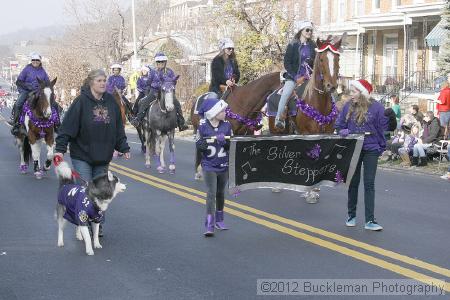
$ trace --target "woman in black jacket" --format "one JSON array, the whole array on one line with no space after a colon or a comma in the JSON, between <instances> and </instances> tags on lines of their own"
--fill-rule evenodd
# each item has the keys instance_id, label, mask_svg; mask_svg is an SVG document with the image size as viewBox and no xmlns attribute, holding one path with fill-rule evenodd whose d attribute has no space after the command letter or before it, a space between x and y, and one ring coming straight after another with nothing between
<instances>
[{"instance_id":1,"label":"woman in black jacket","mask_svg":"<svg viewBox=\"0 0 450 300\"><path fill-rule=\"evenodd\" d=\"M73 102L64 116L56 142L55 155L62 159L68 145L70 146L70 155L73 167L79 174L82 180L89 182L98 175L106 173L112 158L114 150L124 153L126 159L130 158L130 148L127 141L121 116L120 109L112 95L106 92L106 73L102 70L95 70L90 72L81 89L81 93ZM99 235L102 236L101 229Z\"/></svg>"},{"instance_id":2,"label":"woman in black jacket","mask_svg":"<svg viewBox=\"0 0 450 300\"><path fill-rule=\"evenodd\" d=\"M293 40L288 44L284 58L284 66L286 70L285 76L286 80L280 100L276 117L275 122L276 127L280 129L284 129L285 125L283 120L280 119L288 100L291 96L296 86L300 85L308 79L314 63L316 45L312 39L313 25L310 21L303 21L296 24L295 25L297 32Z\"/></svg>"},{"instance_id":3,"label":"woman in black jacket","mask_svg":"<svg viewBox=\"0 0 450 300\"><path fill-rule=\"evenodd\" d=\"M239 82L240 77L240 73L238 64L234 50L234 44L232 40L227 38L221 40L219 44L220 52L213 60L211 66L211 81L209 89L210 92L214 92L221 97L223 92L221 89L221 86L226 87L226 86L231 87Z\"/></svg>"}]
</instances>

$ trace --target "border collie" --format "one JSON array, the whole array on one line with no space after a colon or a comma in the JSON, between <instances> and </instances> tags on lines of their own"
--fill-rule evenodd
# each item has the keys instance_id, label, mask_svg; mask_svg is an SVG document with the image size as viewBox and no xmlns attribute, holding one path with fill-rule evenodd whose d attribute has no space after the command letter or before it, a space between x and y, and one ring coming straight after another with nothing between
<instances>
[{"instance_id":1,"label":"border collie","mask_svg":"<svg viewBox=\"0 0 450 300\"><path fill-rule=\"evenodd\" d=\"M94 248L103 248L99 242L99 224L103 218L103 212L107 210L108 206L118 193L125 190L126 186L120 182L118 178L109 171L108 172L97 176L90 181L87 186L78 185L74 183L72 171L67 162L61 160L55 168L56 173L60 183L56 211L56 218L58 225L58 239L57 246L64 247L63 234L64 227L67 221L77 226L76 233L76 239L85 241L86 255L94 255L90 233L88 226L91 221L93 234L93 242Z\"/></svg>"}]
</instances>

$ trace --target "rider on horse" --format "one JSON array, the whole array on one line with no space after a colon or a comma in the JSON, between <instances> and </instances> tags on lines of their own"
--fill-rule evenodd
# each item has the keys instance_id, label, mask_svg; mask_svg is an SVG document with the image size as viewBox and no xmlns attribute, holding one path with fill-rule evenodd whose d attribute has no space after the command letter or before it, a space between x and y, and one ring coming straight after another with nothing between
<instances>
[{"instance_id":1,"label":"rider on horse","mask_svg":"<svg viewBox=\"0 0 450 300\"><path fill-rule=\"evenodd\" d=\"M149 72L149 82L150 90L148 96L141 100L141 104L139 106L139 111L136 117L132 122L133 125L136 126L141 123L144 117L147 110L150 106L152 102L156 99L161 90L161 86L165 78L175 78L175 75L172 69L166 67L168 58L164 53L160 52L155 55L156 69ZM181 107L181 105L178 100L174 96L174 105L176 110L177 116L177 123L180 132L189 128L186 126Z\"/></svg>"},{"instance_id":2,"label":"rider on horse","mask_svg":"<svg viewBox=\"0 0 450 300\"><path fill-rule=\"evenodd\" d=\"M150 79L148 75L150 70L151 69L147 66L142 66L141 71L141 76L138 78L137 83L137 90L139 94L134 104L133 110L133 114L136 115L138 112L139 104L140 100L148 94L150 90Z\"/></svg>"},{"instance_id":3,"label":"rider on horse","mask_svg":"<svg viewBox=\"0 0 450 300\"><path fill-rule=\"evenodd\" d=\"M31 53L31 63L26 66L21 72L18 77L16 83L19 92L19 96L17 100L14 108L11 114L11 118L8 122L13 128L11 129L11 133L16 136L19 132L20 126L19 118L21 114L23 106L27 99L30 93L38 93L40 89L40 86L38 82L38 78L43 81L48 82L50 81L48 76L46 72L42 66L42 57L37 53Z\"/></svg>"},{"instance_id":4,"label":"rider on horse","mask_svg":"<svg viewBox=\"0 0 450 300\"><path fill-rule=\"evenodd\" d=\"M228 38L224 38L219 42L219 46L220 52L212 61L211 66L211 82L209 88L209 92L214 92L222 98L225 99L228 94L223 95L225 88L234 86L235 84L239 82L240 77L240 73L236 56L234 50L234 44L232 40Z\"/></svg>"},{"instance_id":5,"label":"rider on horse","mask_svg":"<svg viewBox=\"0 0 450 300\"><path fill-rule=\"evenodd\" d=\"M111 69L113 73L113 75L109 76L106 85L106 91L111 94L113 94L115 88L116 88L121 92L125 91L126 86L126 82L124 77L120 75L120 74L122 67L120 64L112 64Z\"/></svg>"},{"instance_id":6,"label":"rider on horse","mask_svg":"<svg viewBox=\"0 0 450 300\"><path fill-rule=\"evenodd\" d=\"M279 104L277 114L275 121L275 126L280 129L284 129L285 125L283 121L280 119L288 100L291 96L296 86L304 83L308 79L313 67L315 56L315 51L316 45L312 39L313 25L310 21L303 21L295 24L297 33L294 37L294 40L288 44L284 59L284 66L287 72L285 73L286 81L284 85L283 90Z\"/></svg>"}]
</instances>

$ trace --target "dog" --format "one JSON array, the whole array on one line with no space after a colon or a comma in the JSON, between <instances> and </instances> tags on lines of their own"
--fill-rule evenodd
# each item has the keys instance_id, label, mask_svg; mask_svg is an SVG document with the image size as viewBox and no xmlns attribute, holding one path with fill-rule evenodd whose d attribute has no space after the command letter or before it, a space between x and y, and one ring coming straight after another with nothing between
<instances>
[{"instance_id":1,"label":"dog","mask_svg":"<svg viewBox=\"0 0 450 300\"><path fill-rule=\"evenodd\" d=\"M103 218L103 214L118 193L125 191L126 187L118 178L109 171L94 178L86 186L75 184L72 171L67 162L63 161L55 161L55 171L59 181L59 185L58 198L56 210L56 218L58 225L58 247L64 247L63 236L63 231L67 221L77 226L76 233L76 238L85 242L86 255L94 255L90 233L88 226L91 221L92 226L93 240L93 246L97 249L102 247L99 241L99 224Z\"/></svg>"}]
</instances>

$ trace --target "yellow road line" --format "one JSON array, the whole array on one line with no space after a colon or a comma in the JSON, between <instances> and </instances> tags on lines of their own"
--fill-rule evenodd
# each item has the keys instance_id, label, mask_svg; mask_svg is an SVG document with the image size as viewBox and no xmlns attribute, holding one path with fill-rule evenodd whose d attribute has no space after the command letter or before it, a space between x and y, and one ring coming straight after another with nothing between
<instances>
[{"instance_id":1,"label":"yellow road line","mask_svg":"<svg viewBox=\"0 0 450 300\"><path fill-rule=\"evenodd\" d=\"M232 206L251 213L298 228L341 242L356 247L405 263L448 277L450 277L450 270L445 268L416 259L388 250L375 246L350 238L334 233L283 217L278 215L269 213L244 205L228 200L226 201L227 206ZM158 182L169 185L188 192L205 197L206 193L169 181L120 165L112 163L111 166L117 167L129 172L133 173ZM228 207L226 209L228 212Z\"/></svg>"},{"instance_id":2,"label":"yellow road line","mask_svg":"<svg viewBox=\"0 0 450 300\"><path fill-rule=\"evenodd\" d=\"M388 270L406 277L431 285L432 284L442 286L445 291L450 292L450 283L432 277L406 268L369 255L339 245L292 229L242 212L228 207L227 213L266 227L314 244L359 260L384 269ZM190 200L200 203L205 204L205 200L201 198L173 188L160 183L155 182L130 173L112 166L110 169L113 171L149 185L162 189Z\"/></svg>"}]
</instances>

